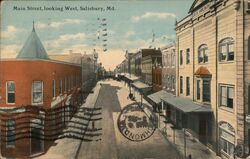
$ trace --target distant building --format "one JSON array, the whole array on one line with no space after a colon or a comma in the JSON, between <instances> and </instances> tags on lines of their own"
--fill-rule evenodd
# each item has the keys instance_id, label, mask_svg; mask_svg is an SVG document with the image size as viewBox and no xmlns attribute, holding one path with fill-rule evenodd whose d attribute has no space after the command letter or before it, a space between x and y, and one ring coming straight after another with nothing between
<instances>
[{"instance_id":1,"label":"distant building","mask_svg":"<svg viewBox=\"0 0 250 159\"><path fill-rule=\"evenodd\" d=\"M81 97L80 93L81 87L81 65L73 63L58 61L49 59L48 55L35 31L34 26L32 31L16 59L9 59L1 60L0 65L0 72L1 76L0 81L0 97L0 132L1 138L0 149L2 156L9 158L20 158L32 156L46 152L53 143L53 141L63 128L66 123L72 115L71 111L81 104Z\"/></svg>"},{"instance_id":2,"label":"distant building","mask_svg":"<svg viewBox=\"0 0 250 159\"><path fill-rule=\"evenodd\" d=\"M162 78L161 76L162 82L162 89L166 91L175 95L176 87L176 69L175 65L176 61L175 54L175 47L174 45L171 45L161 48L162 54Z\"/></svg>"},{"instance_id":3,"label":"distant building","mask_svg":"<svg viewBox=\"0 0 250 159\"><path fill-rule=\"evenodd\" d=\"M153 66L161 66L162 61L161 52L158 48L158 50L154 49L141 49L140 51L142 55L141 63L141 67L142 81L143 82L147 84L152 85L152 72Z\"/></svg>"},{"instance_id":4,"label":"distant building","mask_svg":"<svg viewBox=\"0 0 250 159\"><path fill-rule=\"evenodd\" d=\"M70 63L81 64L81 60L82 54L80 53L73 53L71 49L69 53L70 54L50 54L49 57L52 61L53 60L62 61Z\"/></svg>"}]
</instances>

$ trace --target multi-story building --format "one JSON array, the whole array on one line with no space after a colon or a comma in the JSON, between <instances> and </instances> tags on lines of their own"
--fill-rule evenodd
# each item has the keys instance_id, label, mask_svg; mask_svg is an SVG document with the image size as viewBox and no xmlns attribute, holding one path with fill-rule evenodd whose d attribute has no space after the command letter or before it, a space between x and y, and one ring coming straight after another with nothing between
<instances>
[{"instance_id":1,"label":"multi-story building","mask_svg":"<svg viewBox=\"0 0 250 159\"><path fill-rule=\"evenodd\" d=\"M162 89L166 91L175 95L176 79L176 75L175 77L176 72L175 61L176 61L175 54L175 47L174 45L171 45L161 48L162 54Z\"/></svg>"},{"instance_id":2,"label":"multi-story building","mask_svg":"<svg viewBox=\"0 0 250 159\"><path fill-rule=\"evenodd\" d=\"M180 126L187 128L191 133L208 146L217 152L217 154L225 158L229 158L234 156L235 147L242 148L243 154L249 154L249 124L246 120L249 108L249 82L250 84L249 63L250 55L249 51L250 21L250 2L246 0L209 0L205 1L199 0L195 0L191 7L187 16L176 23L177 44L176 42L176 75L177 83L176 96L176 101L179 100L186 104L181 105L181 102L178 109L181 111L176 111L176 118L177 122L181 123Z\"/></svg>"},{"instance_id":3,"label":"multi-story building","mask_svg":"<svg viewBox=\"0 0 250 159\"><path fill-rule=\"evenodd\" d=\"M75 110L81 103L81 97L80 93L81 87L81 65L66 62L50 60L47 54L33 27L33 29L31 33L16 59L9 59L1 60L0 67L0 86L1 90L0 95L0 148L1 154L5 157L12 158L16 158L33 156L38 154L45 153L62 130L66 123L72 115L71 110Z\"/></svg>"},{"instance_id":4,"label":"multi-story building","mask_svg":"<svg viewBox=\"0 0 250 159\"><path fill-rule=\"evenodd\" d=\"M152 85L152 70L154 65L156 67L161 66L162 60L161 53L160 49L141 49L140 51L142 55L141 64L141 70L142 76L141 74L142 79L142 83L143 82L147 84Z\"/></svg>"}]
</instances>

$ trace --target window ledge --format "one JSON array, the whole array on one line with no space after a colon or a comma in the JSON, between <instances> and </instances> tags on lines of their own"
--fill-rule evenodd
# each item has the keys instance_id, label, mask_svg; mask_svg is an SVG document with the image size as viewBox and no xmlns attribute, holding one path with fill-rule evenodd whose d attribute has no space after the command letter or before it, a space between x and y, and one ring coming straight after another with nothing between
<instances>
[{"instance_id":1,"label":"window ledge","mask_svg":"<svg viewBox=\"0 0 250 159\"><path fill-rule=\"evenodd\" d=\"M31 104L35 106L39 106L43 105L43 101L42 103L33 103Z\"/></svg>"},{"instance_id":2,"label":"window ledge","mask_svg":"<svg viewBox=\"0 0 250 159\"><path fill-rule=\"evenodd\" d=\"M236 62L234 61L220 61L217 63L222 64L231 64Z\"/></svg>"},{"instance_id":3,"label":"window ledge","mask_svg":"<svg viewBox=\"0 0 250 159\"><path fill-rule=\"evenodd\" d=\"M234 113L234 112L233 108L229 108L225 106L220 106L218 107L222 110L228 111L226 112Z\"/></svg>"},{"instance_id":4,"label":"window ledge","mask_svg":"<svg viewBox=\"0 0 250 159\"><path fill-rule=\"evenodd\" d=\"M6 148L15 148L15 145L6 145Z\"/></svg>"},{"instance_id":5,"label":"window ledge","mask_svg":"<svg viewBox=\"0 0 250 159\"><path fill-rule=\"evenodd\" d=\"M198 65L208 65L208 62L204 63L198 63Z\"/></svg>"},{"instance_id":6,"label":"window ledge","mask_svg":"<svg viewBox=\"0 0 250 159\"><path fill-rule=\"evenodd\" d=\"M5 103L8 105L15 105L17 103Z\"/></svg>"}]
</instances>

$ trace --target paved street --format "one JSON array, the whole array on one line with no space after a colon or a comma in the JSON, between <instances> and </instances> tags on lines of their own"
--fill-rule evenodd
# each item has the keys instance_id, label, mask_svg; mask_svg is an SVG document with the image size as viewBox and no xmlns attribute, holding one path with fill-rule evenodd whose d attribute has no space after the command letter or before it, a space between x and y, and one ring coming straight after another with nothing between
<instances>
[{"instance_id":1,"label":"paved street","mask_svg":"<svg viewBox=\"0 0 250 159\"><path fill-rule=\"evenodd\" d=\"M179 159L180 157L178 153L166 139L162 135L157 129L152 136L148 139L141 142L134 142L129 140L122 136L118 129L117 124L117 119L120 111L123 107L133 102L127 99L128 93L128 89L125 87L123 82L119 82L111 80L101 82L102 86L96 103L95 107L102 107L102 120L98 121L96 120L94 124L90 124L89 127L102 128L102 133L101 140L89 142L82 142L79 150L77 154L77 158L92 159Z\"/></svg>"}]
</instances>

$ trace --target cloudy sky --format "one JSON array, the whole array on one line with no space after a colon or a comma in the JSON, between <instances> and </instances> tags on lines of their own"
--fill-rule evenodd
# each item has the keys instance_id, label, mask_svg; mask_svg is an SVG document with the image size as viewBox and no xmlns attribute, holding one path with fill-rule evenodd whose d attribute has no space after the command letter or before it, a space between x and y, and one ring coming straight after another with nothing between
<instances>
[{"instance_id":1,"label":"cloudy sky","mask_svg":"<svg viewBox=\"0 0 250 159\"><path fill-rule=\"evenodd\" d=\"M142 1L128 0L126 1L37 1L8 1L2 2L1 9L1 53L2 58L15 58L32 30L32 22L35 21L35 25L36 31L48 54L66 54L71 50L78 53L91 53L95 47L99 55L99 60L106 69L112 69L124 59L124 55L126 50L133 52L141 48L147 48L151 45L155 47L161 47L170 43L175 37L174 25L176 20L179 20L186 16L193 0L151 0ZM66 7L78 8L76 10L66 10ZM85 10L88 6L89 10ZM106 9L110 6L110 10ZM103 51L106 47L107 51Z\"/></svg>"}]
</instances>

